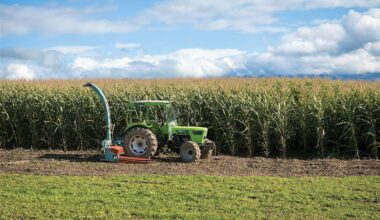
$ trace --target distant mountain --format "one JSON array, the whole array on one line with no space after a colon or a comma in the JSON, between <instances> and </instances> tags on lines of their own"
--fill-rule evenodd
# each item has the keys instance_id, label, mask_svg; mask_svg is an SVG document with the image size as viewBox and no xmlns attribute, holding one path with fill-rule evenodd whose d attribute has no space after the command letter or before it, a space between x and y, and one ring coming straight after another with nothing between
<instances>
[{"instance_id":1,"label":"distant mountain","mask_svg":"<svg viewBox=\"0 0 380 220\"><path fill-rule=\"evenodd\" d=\"M361 80L376 81L380 81L380 72L378 73L353 74L257 74L241 73L235 72L233 73L229 73L223 76L226 77L255 77L259 78L270 77L276 77L283 78L281 77L292 78L323 78L327 79L346 80Z\"/></svg>"}]
</instances>

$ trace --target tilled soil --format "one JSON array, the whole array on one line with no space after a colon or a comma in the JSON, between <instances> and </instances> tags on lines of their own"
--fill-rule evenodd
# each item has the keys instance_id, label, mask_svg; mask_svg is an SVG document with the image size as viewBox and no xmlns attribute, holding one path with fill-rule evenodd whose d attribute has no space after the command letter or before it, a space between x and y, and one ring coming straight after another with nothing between
<instances>
[{"instance_id":1,"label":"tilled soil","mask_svg":"<svg viewBox=\"0 0 380 220\"><path fill-rule=\"evenodd\" d=\"M256 176L339 176L362 175L380 175L380 160L349 160L327 159L302 160L298 159L279 159L256 157L251 158L228 156L215 156L209 160L201 160L195 163L182 163L177 155L162 155L151 162L147 164L129 164L101 162L98 152L84 151L72 151L68 152L60 151L40 151L20 150L15 150L0 150L0 173L32 174L41 175L101 175L133 175L146 174L169 175L213 175L236 176L246 176L251 175Z\"/></svg>"}]
</instances>

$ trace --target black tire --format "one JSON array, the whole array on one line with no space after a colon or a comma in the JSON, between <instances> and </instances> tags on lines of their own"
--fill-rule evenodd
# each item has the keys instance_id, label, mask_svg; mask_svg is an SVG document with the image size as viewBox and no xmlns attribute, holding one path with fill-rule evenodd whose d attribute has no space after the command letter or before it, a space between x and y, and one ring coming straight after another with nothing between
<instances>
[{"instance_id":1,"label":"black tire","mask_svg":"<svg viewBox=\"0 0 380 220\"><path fill-rule=\"evenodd\" d=\"M181 145L180 150L180 156L182 161L187 163L194 162L200 159L201 152L199 146L194 142L190 141L186 141Z\"/></svg>"},{"instance_id":2,"label":"black tire","mask_svg":"<svg viewBox=\"0 0 380 220\"><path fill-rule=\"evenodd\" d=\"M134 157L149 158L154 156L157 150L158 145L156 137L152 131L148 129L140 127L136 127L131 129L125 134L124 139L124 149L128 157L129 156Z\"/></svg>"},{"instance_id":3,"label":"black tire","mask_svg":"<svg viewBox=\"0 0 380 220\"><path fill-rule=\"evenodd\" d=\"M201 159L211 159L212 157L212 153L215 148L215 143L212 141L208 139L206 139L203 147L201 153Z\"/></svg>"},{"instance_id":4,"label":"black tire","mask_svg":"<svg viewBox=\"0 0 380 220\"><path fill-rule=\"evenodd\" d=\"M212 149L208 146L204 146L201 153L201 159L211 159L212 157Z\"/></svg>"}]
</instances>

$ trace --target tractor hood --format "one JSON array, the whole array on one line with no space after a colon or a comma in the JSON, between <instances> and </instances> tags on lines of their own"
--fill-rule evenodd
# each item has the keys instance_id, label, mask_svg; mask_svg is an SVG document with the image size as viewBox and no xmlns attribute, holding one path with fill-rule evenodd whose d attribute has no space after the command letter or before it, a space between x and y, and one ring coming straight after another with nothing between
<instances>
[{"instance_id":1,"label":"tractor hood","mask_svg":"<svg viewBox=\"0 0 380 220\"><path fill-rule=\"evenodd\" d=\"M175 135L186 135L191 137L191 140L199 144L203 144L207 135L207 133L208 129L204 127L183 126L173 126L172 129L172 134Z\"/></svg>"},{"instance_id":2,"label":"tractor hood","mask_svg":"<svg viewBox=\"0 0 380 220\"><path fill-rule=\"evenodd\" d=\"M206 127L202 127L188 126L173 126L172 129L178 131L197 131L206 132L207 134L208 129Z\"/></svg>"}]
</instances>

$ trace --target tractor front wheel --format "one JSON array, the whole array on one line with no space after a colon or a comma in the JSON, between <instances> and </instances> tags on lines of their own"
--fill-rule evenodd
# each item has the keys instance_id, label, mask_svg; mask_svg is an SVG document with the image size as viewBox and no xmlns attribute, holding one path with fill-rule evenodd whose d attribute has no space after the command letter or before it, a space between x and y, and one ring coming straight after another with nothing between
<instances>
[{"instance_id":1,"label":"tractor front wheel","mask_svg":"<svg viewBox=\"0 0 380 220\"><path fill-rule=\"evenodd\" d=\"M198 160L199 160L201 153L200 149L197 143L190 141L186 141L181 145L180 150L180 154L181 160L188 163L197 161Z\"/></svg>"},{"instance_id":2,"label":"tractor front wheel","mask_svg":"<svg viewBox=\"0 0 380 220\"><path fill-rule=\"evenodd\" d=\"M128 131L124 137L124 149L127 155L128 156L135 157L148 158L153 157L157 150L158 146L156 137L152 131L148 129L140 127L135 127Z\"/></svg>"}]
</instances>

